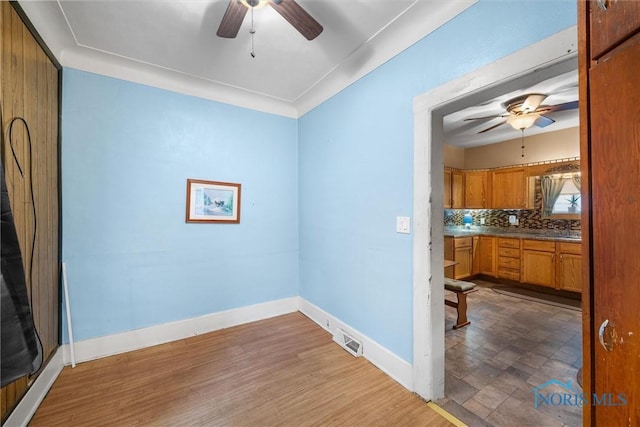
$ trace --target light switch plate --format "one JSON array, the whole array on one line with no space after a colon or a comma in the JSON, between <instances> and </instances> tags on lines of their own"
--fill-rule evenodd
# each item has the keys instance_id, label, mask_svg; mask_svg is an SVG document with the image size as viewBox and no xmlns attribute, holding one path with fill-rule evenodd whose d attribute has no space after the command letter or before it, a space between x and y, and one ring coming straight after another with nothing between
<instances>
[{"instance_id":1,"label":"light switch plate","mask_svg":"<svg viewBox=\"0 0 640 427\"><path fill-rule=\"evenodd\" d=\"M397 233L410 234L410 217L397 216L396 227L396 231Z\"/></svg>"}]
</instances>

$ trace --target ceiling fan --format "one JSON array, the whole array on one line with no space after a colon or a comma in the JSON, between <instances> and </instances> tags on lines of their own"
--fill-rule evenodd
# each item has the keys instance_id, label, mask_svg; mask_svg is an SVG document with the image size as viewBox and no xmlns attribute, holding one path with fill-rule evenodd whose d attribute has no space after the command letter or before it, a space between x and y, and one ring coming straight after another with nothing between
<instances>
[{"instance_id":1,"label":"ceiling fan","mask_svg":"<svg viewBox=\"0 0 640 427\"><path fill-rule=\"evenodd\" d=\"M297 3L293 0L230 0L217 32L217 36L225 38L234 38L236 37L248 10L268 4L274 9L298 31L308 40L313 40L323 31L323 27L307 12Z\"/></svg>"},{"instance_id":2,"label":"ceiling fan","mask_svg":"<svg viewBox=\"0 0 640 427\"><path fill-rule=\"evenodd\" d=\"M501 104L506 110L506 114L469 118L464 119L465 121L476 120L483 120L497 118L506 118L501 122L478 132L480 134L494 129L506 123L510 124L516 130L523 130L535 125L538 127L545 127L554 123L556 121L544 115L550 113L578 108L578 101L574 101L553 105L541 105L544 100L549 96L545 94L534 93L532 94L525 94L508 100Z\"/></svg>"}]
</instances>

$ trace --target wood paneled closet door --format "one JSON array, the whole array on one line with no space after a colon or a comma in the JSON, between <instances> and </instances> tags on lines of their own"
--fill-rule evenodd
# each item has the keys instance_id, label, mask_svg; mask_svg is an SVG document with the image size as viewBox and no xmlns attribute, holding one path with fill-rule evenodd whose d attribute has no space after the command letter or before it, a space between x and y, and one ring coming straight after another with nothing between
<instances>
[{"instance_id":1,"label":"wood paneled closet door","mask_svg":"<svg viewBox=\"0 0 640 427\"><path fill-rule=\"evenodd\" d=\"M0 0L0 106L2 110L1 128L5 138L1 147L7 185L27 281L27 291L31 300L34 322L42 344L45 363L59 346L59 193L58 189L59 77L59 66L53 62L21 18L18 4ZM29 377L25 376L1 389L1 417L3 421L22 397L36 376ZM9 142L9 128L11 121L20 117L27 123L31 136L31 154L24 122L18 121L14 123L11 139L16 153L15 160ZM33 184L33 203L31 195L31 184ZM21 165L23 173L18 169L17 162ZM33 258L33 268L29 267Z\"/></svg>"},{"instance_id":2,"label":"wood paneled closet door","mask_svg":"<svg viewBox=\"0 0 640 427\"><path fill-rule=\"evenodd\" d=\"M585 409L585 425L612 426L640 426L640 228L638 222L640 211L640 82L638 75L640 68L640 2L610 1L579 2L581 145L583 180L588 177L585 195L590 202L583 219L583 237L586 224L588 236L582 255L589 254L584 277L590 278L590 292L584 307L586 313L584 327L589 336L585 343L585 391L590 403Z\"/></svg>"}]
</instances>

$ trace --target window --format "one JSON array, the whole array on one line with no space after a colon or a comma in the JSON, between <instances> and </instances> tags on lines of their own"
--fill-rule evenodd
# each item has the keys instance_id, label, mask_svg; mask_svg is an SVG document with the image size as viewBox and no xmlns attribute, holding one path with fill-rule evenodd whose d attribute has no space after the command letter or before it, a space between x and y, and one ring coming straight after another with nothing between
<instances>
[{"instance_id":1,"label":"window","mask_svg":"<svg viewBox=\"0 0 640 427\"><path fill-rule=\"evenodd\" d=\"M581 204L580 191L571 179L567 179L564 183L563 187L558 198L554 204L552 214L566 214L581 213Z\"/></svg>"},{"instance_id":2,"label":"window","mask_svg":"<svg viewBox=\"0 0 640 427\"><path fill-rule=\"evenodd\" d=\"M552 216L570 218L578 218L581 211L581 203L580 190L581 182L580 173L569 173L552 174L544 175L540 176L540 186L542 197L542 216L548 218Z\"/></svg>"}]
</instances>

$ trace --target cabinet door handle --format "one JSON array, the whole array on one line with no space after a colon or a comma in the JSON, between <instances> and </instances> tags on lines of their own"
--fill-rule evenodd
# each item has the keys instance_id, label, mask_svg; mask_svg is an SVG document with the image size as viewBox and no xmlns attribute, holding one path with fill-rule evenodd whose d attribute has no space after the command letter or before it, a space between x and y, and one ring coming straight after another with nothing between
<instances>
[{"instance_id":1,"label":"cabinet door handle","mask_svg":"<svg viewBox=\"0 0 640 427\"><path fill-rule=\"evenodd\" d=\"M611 337L611 333L607 334L606 331L610 323L608 319L605 319L600 326L598 335L600 343L604 349L608 352L612 350Z\"/></svg>"},{"instance_id":2,"label":"cabinet door handle","mask_svg":"<svg viewBox=\"0 0 640 427\"><path fill-rule=\"evenodd\" d=\"M561 254L559 259L560 259L561 264L563 260L563 254Z\"/></svg>"},{"instance_id":3,"label":"cabinet door handle","mask_svg":"<svg viewBox=\"0 0 640 427\"><path fill-rule=\"evenodd\" d=\"M606 11L607 11L608 7L608 0L596 0L597 3L601 10Z\"/></svg>"}]
</instances>

